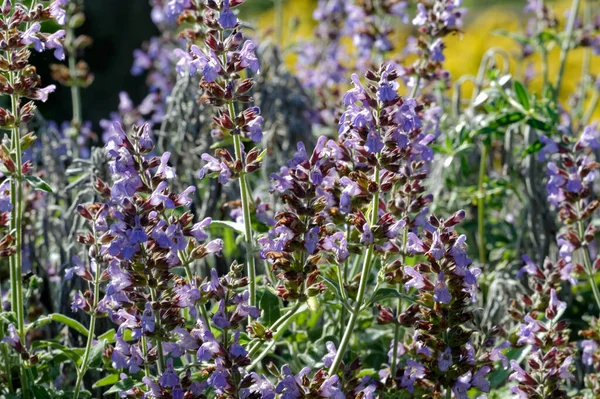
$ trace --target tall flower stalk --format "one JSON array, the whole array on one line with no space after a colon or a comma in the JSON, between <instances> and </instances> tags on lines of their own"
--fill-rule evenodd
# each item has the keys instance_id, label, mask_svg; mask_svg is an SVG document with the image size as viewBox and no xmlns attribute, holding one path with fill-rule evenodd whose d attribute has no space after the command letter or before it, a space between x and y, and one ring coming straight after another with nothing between
<instances>
[{"instance_id":1,"label":"tall flower stalk","mask_svg":"<svg viewBox=\"0 0 600 399\"><path fill-rule=\"evenodd\" d=\"M226 0L219 3L209 3L206 7L202 7L191 1L187 15L198 20L201 28L205 26L213 28L208 33L202 46L191 44L189 54L181 53L180 66L185 66L191 75L202 72L202 79L200 86L206 93L201 99L204 103L218 106L218 116L214 118L220 135L229 137L232 141L234 149L234 158L225 150L220 150L215 158L207 154L202 156L208 163L201 172L201 178L208 172L218 172L223 185L232 177L238 177L244 227L243 233L246 250L246 260L251 306L256 306L256 269L251 207L252 203L252 194L248 182L248 174L255 171L259 162L258 153L255 148L246 155L243 136L258 144L262 138L261 119L259 107L251 107L241 111L236 111L236 105L253 101L249 93L254 84L251 78L241 79L240 75L244 70L259 74L259 64L254 51L254 44L249 40L245 40L240 24L233 10L244 2L243 0Z\"/></svg>"},{"instance_id":2,"label":"tall flower stalk","mask_svg":"<svg viewBox=\"0 0 600 399\"><path fill-rule=\"evenodd\" d=\"M61 60L64 56L61 40L65 33L62 29L50 35L40 33L40 22L55 18L60 22L61 16L60 1L54 2L47 8L33 0L28 8L19 2L13 5L10 0L4 0L0 10L2 14L0 28L5 43L2 49L4 60L2 67L3 81L0 90L2 94L10 96L11 111L2 109L3 119L2 127L10 131L10 146L1 150L2 161L8 172L5 176L10 182L11 219L10 224L11 234L14 238L14 253L10 256L11 308L15 313L17 322L16 331L21 342L26 346L25 333L25 317L23 285L22 275L23 271L23 186L26 181L36 189L48 190L49 186L37 177L29 175L31 165L23 163L23 151L25 146L30 146L34 138L30 136L21 137L21 127L33 118L35 107L33 101L22 104L23 97L34 100L46 101L50 92L54 92L55 86L41 87L41 81L34 67L29 64L30 46L36 51L40 52L46 49L53 49L56 57ZM22 359L20 372L22 394L25 398L29 398L29 384L26 378L27 366Z\"/></svg>"}]
</instances>

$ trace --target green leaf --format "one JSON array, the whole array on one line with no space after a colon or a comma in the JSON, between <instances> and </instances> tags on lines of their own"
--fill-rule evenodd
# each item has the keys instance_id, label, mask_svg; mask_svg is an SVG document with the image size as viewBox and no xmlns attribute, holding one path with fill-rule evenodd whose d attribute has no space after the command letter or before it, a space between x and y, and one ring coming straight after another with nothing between
<instances>
[{"instance_id":1,"label":"green leaf","mask_svg":"<svg viewBox=\"0 0 600 399\"><path fill-rule=\"evenodd\" d=\"M88 329L77 321L64 315L54 313L47 316L52 320L66 325L72 328L81 334L87 337L88 335Z\"/></svg>"},{"instance_id":2,"label":"green leaf","mask_svg":"<svg viewBox=\"0 0 600 399\"><path fill-rule=\"evenodd\" d=\"M538 138L536 141L527 147L523 153L523 155L528 155L536 153L540 151L545 145Z\"/></svg>"},{"instance_id":3,"label":"green leaf","mask_svg":"<svg viewBox=\"0 0 600 399\"><path fill-rule=\"evenodd\" d=\"M379 288L373 294L370 299L370 303L373 304L381 301L387 299L396 299L400 298L410 301L408 302L416 303L415 299L409 296L402 293L397 289L393 288Z\"/></svg>"},{"instance_id":4,"label":"green leaf","mask_svg":"<svg viewBox=\"0 0 600 399\"><path fill-rule=\"evenodd\" d=\"M97 388L109 385L112 385L120 381L120 375L118 374L114 374L107 376L99 380L95 383L93 384L92 388Z\"/></svg>"},{"instance_id":5,"label":"green leaf","mask_svg":"<svg viewBox=\"0 0 600 399\"><path fill-rule=\"evenodd\" d=\"M276 321L281 317L281 312L279 306L279 301L278 297L269 290L266 289L259 293L259 304L260 308L263 312L262 318L264 322L267 327L271 326Z\"/></svg>"},{"instance_id":6,"label":"green leaf","mask_svg":"<svg viewBox=\"0 0 600 399\"><path fill-rule=\"evenodd\" d=\"M49 184L42 179L36 176L24 176L24 179L36 190L42 191L50 193L53 192L53 191Z\"/></svg>"},{"instance_id":7,"label":"green leaf","mask_svg":"<svg viewBox=\"0 0 600 399\"><path fill-rule=\"evenodd\" d=\"M36 399L51 399L51 396L45 388L39 385L33 385L30 387Z\"/></svg>"},{"instance_id":8,"label":"green leaf","mask_svg":"<svg viewBox=\"0 0 600 399\"><path fill-rule=\"evenodd\" d=\"M503 127L511 125L515 123L519 122L525 118L525 117L526 116L519 112L511 112L513 113L509 113L502 115L494 121L499 127Z\"/></svg>"},{"instance_id":9,"label":"green leaf","mask_svg":"<svg viewBox=\"0 0 600 399\"><path fill-rule=\"evenodd\" d=\"M530 108L529 94L527 90L524 85L520 82L518 81L514 81L514 87L515 93L517 97L518 102L527 110L531 109Z\"/></svg>"},{"instance_id":10,"label":"green leaf","mask_svg":"<svg viewBox=\"0 0 600 399\"><path fill-rule=\"evenodd\" d=\"M112 343L116 342L115 339L115 335L116 333L114 329L111 329L102 334L97 338L100 340L106 340L107 343Z\"/></svg>"},{"instance_id":11,"label":"green leaf","mask_svg":"<svg viewBox=\"0 0 600 399\"><path fill-rule=\"evenodd\" d=\"M100 364L106 343L107 342L103 340L99 340L97 344L93 346L90 352L89 358L88 361L88 365L91 367L98 367Z\"/></svg>"},{"instance_id":12,"label":"green leaf","mask_svg":"<svg viewBox=\"0 0 600 399\"><path fill-rule=\"evenodd\" d=\"M268 149L264 149L258 156L257 158L257 162L259 162L263 160L266 154L267 150Z\"/></svg>"},{"instance_id":13,"label":"green leaf","mask_svg":"<svg viewBox=\"0 0 600 399\"><path fill-rule=\"evenodd\" d=\"M526 122L529 126L537 130L548 132L552 130L552 125L534 118L529 118Z\"/></svg>"},{"instance_id":14,"label":"green leaf","mask_svg":"<svg viewBox=\"0 0 600 399\"><path fill-rule=\"evenodd\" d=\"M103 394L105 396L126 391L134 387L136 384L134 380L130 378L126 378L126 379L119 381Z\"/></svg>"},{"instance_id":15,"label":"green leaf","mask_svg":"<svg viewBox=\"0 0 600 399\"><path fill-rule=\"evenodd\" d=\"M36 341L32 344L32 348L34 349L46 347L47 348L51 348L63 354L70 359L76 364L80 364L79 363L81 359L81 355L74 350L69 348L57 342L51 341L39 340L41 341Z\"/></svg>"},{"instance_id":16,"label":"green leaf","mask_svg":"<svg viewBox=\"0 0 600 399\"><path fill-rule=\"evenodd\" d=\"M225 228L232 229L240 233L240 234L244 234L245 233L244 229L244 225L240 223L230 221L214 220L211 222L211 226L213 226Z\"/></svg>"}]
</instances>

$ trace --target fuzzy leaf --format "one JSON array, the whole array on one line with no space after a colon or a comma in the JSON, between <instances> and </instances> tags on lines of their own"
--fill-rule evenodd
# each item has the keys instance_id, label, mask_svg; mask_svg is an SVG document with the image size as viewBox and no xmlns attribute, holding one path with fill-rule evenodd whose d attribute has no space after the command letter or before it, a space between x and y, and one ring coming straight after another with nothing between
<instances>
[{"instance_id":1,"label":"fuzzy leaf","mask_svg":"<svg viewBox=\"0 0 600 399\"><path fill-rule=\"evenodd\" d=\"M530 108L529 94L527 90L524 85L520 82L518 81L514 81L514 87L515 93L517 97L518 102L527 110L531 109Z\"/></svg>"},{"instance_id":2,"label":"fuzzy leaf","mask_svg":"<svg viewBox=\"0 0 600 399\"><path fill-rule=\"evenodd\" d=\"M114 384L120 381L120 375L118 374L113 374L105 377L97 381L93 384L92 388L96 388Z\"/></svg>"},{"instance_id":3,"label":"fuzzy leaf","mask_svg":"<svg viewBox=\"0 0 600 399\"><path fill-rule=\"evenodd\" d=\"M279 301L278 297L269 290L266 289L258 293L259 297L259 304L260 308L263 312L262 319L267 327L271 326L276 321L281 317L281 312L279 306Z\"/></svg>"},{"instance_id":4,"label":"fuzzy leaf","mask_svg":"<svg viewBox=\"0 0 600 399\"><path fill-rule=\"evenodd\" d=\"M53 191L49 184L42 179L36 176L24 176L24 179L36 190L42 191L50 193L53 192Z\"/></svg>"}]
</instances>

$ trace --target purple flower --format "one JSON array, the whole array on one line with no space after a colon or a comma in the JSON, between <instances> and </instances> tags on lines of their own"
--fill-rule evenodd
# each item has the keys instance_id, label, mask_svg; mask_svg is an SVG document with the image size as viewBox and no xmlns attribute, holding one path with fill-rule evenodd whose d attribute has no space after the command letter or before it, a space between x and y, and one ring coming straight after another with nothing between
<instances>
[{"instance_id":1,"label":"purple flower","mask_svg":"<svg viewBox=\"0 0 600 399\"><path fill-rule=\"evenodd\" d=\"M408 98L399 108L395 115L395 119L399 126L402 132L407 133L412 131L421 127L421 121L416 112L417 103L413 98Z\"/></svg>"},{"instance_id":2,"label":"purple flower","mask_svg":"<svg viewBox=\"0 0 600 399\"><path fill-rule=\"evenodd\" d=\"M440 272L438 275L438 280L434 289L434 300L439 303L448 304L452 301L452 297L444 280L444 272Z\"/></svg>"},{"instance_id":3,"label":"purple flower","mask_svg":"<svg viewBox=\"0 0 600 399\"><path fill-rule=\"evenodd\" d=\"M505 370L508 366L508 360L507 358L502 351L510 346L510 341L506 341L494 348L490 353L490 360L494 361L495 362L501 360L501 361Z\"/></svg>"},{"instance_id":4,"label":"purple flower","mask_svg":"<svg viewBox=\"0 0 600 399\"><path fill-rule=\"evenodd\" d=\"M19 354L22 350L22 344L16 329L14 325L9 323L8 328L8 335L3 338L2 342L8 343L11 347L15 348Z\"/></svg>"},{"instance_id":5,"label":"purple flower","mask_svg":"<svg viewBox=\"0 0 600 399\"><path fill-rule=\"evenodd\" d=\"M321 397L335 399L344 399L346 397L342 391L339 386L339 376L335 375L328 378L322 384L319 391Z\"/></svg>"},{"instance_id":6,"label":"purple flower","mask_svg":"<svg viewBox=\"0 0 600 399\"><path fill-rule=\"evenodd\" d=\"M172 168L168 166L168 161L170 157L171 153L170 152L166 152L161 156L160 160L160 164L157 170L156 174L167 179L171 179L177 176L175 172Z\"/></svg>"},{"instance_id":7,"label":"purple flower","mask_svg":"<svg viewBox=\"0 0 600 399\"><path fill-rule=\"evenodd\" d=\"M446 348L445 350L438 355L438 367L440 371L445 372L448 370L453 363L451 350L450 348Z\"/></svg>"},{"instance_id":8,"label":"purple flower","mask_svg":"<svg viewBox=\"0 0 600 399\"><path fill-rule=\"evenodd\" d=\"M205 244L205 249L208 255L209 254L218 254L222 251L223 247L224 244L222 239L215 239Z\"/></svg>"},{"instance_id":9,"label":"purple flower","mask_svg":"<svg viewBox=\"0 0 600 399\"><path fill-rule=\"evenodd\" d=\"M74 295L71 308L73 313L75 313L80 309L84 310L87 306L87 303L85 299L77 292Z\"/></svg>"},{"instance_id":10,"label":"purple flower","mask_svg":"<svg viewBox=\"0 0 600 399\"><path fill-rule=\"evenodd\" d=\"M207 171L211 173L219 173L218 182L224 185L228 182L231 177L231 172L229 168L225 163L220 161L208 154L205 153L201 155L202 159L208 163L204 166L203 166L200 172L199 178L203 179Z\"/></svg>"},{"instance_id":11,"label":"purple flower","mask_svg":"<svg viewBox=\"0 0 600 399\"><path fill-rule=\"evenodd\" d=\"M170 17L174 17L178 15L184 11L187 7L190 7L190 0L169 0L167 4L167 13Z\"/></svg>"},{"instance_id":12,"label":"purple flower","mask_svg":"<svg viewBox=\"0 0 600 399\"><path fill-rule=\"evenodd\" d=\"M56 90L56 86L54 85L49 85L44 88L36 89L33 97L32 98L39 101L46 102L49 94L54 92Z\"/></svg>"},{"instance_id":13,"label":"purple flower","mask_svg":"<svg viewBox=\"0 0 600 399\"><path fill-rule=\"evenodd\" d=\"M315 250L317 249L317 245L319 241L319 237L320 227L318 226L314 226L316 227L313 227L306 233L304 246L307 250L309 254L314 254Z\"/></svg>"},{"instance_id":14,"label":"purple flower","mask_svg":"<svg viewBox=\"0 0 600 399\"><path fill-rule=\"evenodd\" d=\"M600 144L599 140L600 136L600 130L598 130L596 123L585 127L580 137L577 145L585 148L589 148L596 149L600 148Z\"/></svg>"},{"instance_id":15,"label":"purple flower","mask_svg":"<svg viewBox=\"0 0 600 399\"><path fill-rule=\"evenodd\" d=\"M422 254L426 252L426 250L424 244L416 234L410 231L407 235L407 250L412 254Z\"/></svg>"},{"instance_id":16,"label":"purple flower","mask_svg":"<svg viewBox=\"0 0 600 399\"><path fill-rule=\"evenodd\" d=\"M411 287L418 289L424 288L425 284L423 276L411 266L405 266L404 269L405 274L410 277L410 280L404 284L405 289L407 290Z\"/></svg>"},{"instance_id":17,"label":"purple flower","mask_svg":"<svg viewBox=\"0 0 600 399\"><path fill-rule=\"evenodd\" d=\"M44 45L37 35L41 28L40 23L36 22L29 27L23 34L21 41L24 45L32 44L36 51L41 52L44 50Z\"/></svg>"},{"instance_id":18,"label":"purple flower","mask_svg":"<svg viewBox=\"0 0 600 399\"><path fill-rule=\"evenodd\" d=\"M247 68L251 69L255 73L260 73L260 68L259 63L254 52L255 50L255 46L250 40L246 40L243 45L242 49L240 50L241 66Z\"/></svg>"},{"instance_id":19,"label":"purple flower","mask_svg":"<svg viewBox=\"0 0 600 399\"><path fill-rule=\"evenodd\" d=\"M477 371L471 380L471 385L479 389L484 392L489 392L491 387L490 383L489 383L485 377L492 369L488 366L484 366L479 370Z\"/></svg>"},{"instance_id":20,"label":"purple flower","mask_svg":"<svg viewBox=\"0 0 600 399\"><path fill-rule=\"evenodd\" d=\"M347 240L342 232L337 232L332 235L325 237L321 245L322 249L328 251L332 251L337 257L338 262L342 262L347 259L350 253L347 248Z\"/></svg>"},{"instance_id":21,"label":"purple flower","mask_svg":"<svg viewBox=\"0 0 600 399\"><path fill-rule=\"evenodd\" d=\"M432 239L432 243L429 251L427 252L430 254L437 260L439 260L444 256L445 250L444 246L440 239L440 237L438 231L434 231Z\"/></svg>"},{"instance_id":22,"label":"purple flower","mask_svg":"<svg viewBox=\"0 0 600 399\"><path fill-rule=\"evenodd\" d=\"M223 7L220 14L218 21L222 28L228 29L229 28L233 28L237 25L238 21L236 16L234 12L230 8L230 4L229 0L223 0Z\"/></svg>"},{"instance_id":23,"label":"purple flower","mask_svg":"<svg viewBox=\"0 0 600 399\"><path fill-rule=\"evenodd\" d=\"M360 242L366 245L370 245L374 242L374 238L373 233L368 223L363 224L363 231L361 235Z\"/></svg>"},{"instance_id":24,"label":"purple flower","mask_svg":"<svg viewBox=\"0 0 600 399\"><path fill-rule=\"evenodd\" d=\"M6 179L0 185L0 212L8 212L12 211L13 207L11 202L10 185L10 180Z\"/></svg>"},{"instance_id":25,"label":"purple flower","mask_svg":"<svg viewBox=\"0 0 600 399\"><path fill-rule=\"evenodd\" d=\"M145 304L145 309L142 315L142 320L141 324L143 332L154 332L155 328L155 319L154 312L149 302Z\"/></svg>"},{"instance_id":26,"label":"purple flower","mask_svg":"<svg viewBox=\"0 0 600 399\"><path fill-rule=\"evenodd\" d=\"M562 301L560 301L556 293L555 289L551 289L550 298L549 304L548 307L551 311L553 315L555 315L560 311L566 309L567 307L566 303Z\"/></svg>"},{"instance_id":27,"label":"purple flower","mask_svg":"<svg viewBox=\"0 0 600 399\"><path fill-rule=\"evenodd\" d=\"M428 13L426 8L424 4L422 3L418 3L417 6L417 10L418 10L417 14L413 20L412 21L413 25L420 26L424 25L427 23L428 17Z\"/></svg>"},{"instance_id":28,"label":"purple flower","mask_svg":"<svg viewBox=\"0 0 600 399\"><path fill-rule=\"evenodd\" d=\"M322 359L324 366L328 368L332 365L335 358L337 354L337 350L335 345L332 341L327 341L326 343L326 347L328 351L328 352Z\"/></svg>"},{"instance_id":29,"label":"purple flower","mask_svg":"<svg viewBox=\"0 0 600 399\"><path fill-rule=\"evenodd\" d=\"M467 392L470 387L471 387L471 383L470 383L472 375L471 371L468 372L458 377L458 378L452 389L457 399L468 399Z\"/></svg>"},{"instance_id":30,"label":"purple flower","mask_svg":"<svg viewBox=\"0 0 600 399\"><path fill-rule=\"evenodd\" d=\"M232 302L238 305L235 311L235 316L242 318L245 318L249 316L253 318L259 318L261 314L258 308L249 305L249 291L247 290L240 294L233 297Z\"/></svg>"},{"instance_id":31,"label":"purple flower","mask_svg":"<svg viewBox=\"0 0 600 399\"><path fill-rule=\"evenodd\" d=\"M59 30L54 33L50 35L46 38L46 48L55 50L54 53L55 58L59 60L65 60L65 55L62 40L66 34L65 30Z\"/></svg>"},{"instance_id":32,"label":"purple flower","mask_svg":"<svg viewBox=\"0 0 600 399\"><path fill-rule=\"evenodd\" d=\"M443 43L441 39L442 38L438 38L429 46L429 50L431 54L431 59L436 62L442 62L446 59L443 53Z\"/></svg>"},{"instance_id":33,"label":"purple flower","mask_svg":"<svg viewBox=\"0 0 600 399\"><path fill-rule=\"evenodd\" d=\"M558 370L560 378L567 380L574 380L574 377L569 370L570 367L573 361L572 356L568 356L563 362L559 368L559 370Z\"/></svg>"},{"instance_id":34,"label":"purple flower","mask_svg":"<svg viewBox=\"0 0 600 399\"><path fill-rule=\"evenodd\" d=\"M539 160L542 161L544 160L546 154L553 154L557 152L558 152L558 145L554 141L547 137L543 135L539 137L540 141L544 146L540 151L539 158Z\"/></svg>"},{"instance_id":35,"label":"purple flower","mask_svg":"<svg viewBox=\"0 0 600 399\"><path fill-rule=\"evenodd\" d=\"M180 380L178 376L173 367L173 359L169 357L165 371L163 373L159 378L159 382L163 387L170 388L174 388L179 384Z\"/></svg>"},{"instance_id":36,"label":"purple flower","mask_svg":"<svg viewBox=\"0 0 600 399\"><path fill-rule=\"evenodd\" d=\"M220 300L217 312L213 315L212 320L216 326L222 329L226 328L230 326L230 323L228 318L225 312L225 302L224 300Z\"/></svg>"},{"instance_id":37,"label":"purple flower","mask_svg":"<svg viewBox=\"0 0 600 399\"><path fill-rule=\"evenodd\" d=\"M360 188L357 183L353 181L346 176L345 176L340 179L340 185L344 187L341 194L340 199L340 210L342 213L346 213L350 212L350 208L351 198L361 193Z\"/></svg>"},{"instance_id":38,"label":"purple flower","mask_svg":"<svg viewBox=\"0 0 600 399\"><path fill-rule=\"evenodd\" d=\"M510 382L511 381L516 380L519 382L523 382L531 378L520 366L517 361L511 359L510 364L511 368L513 372L509 377Z\"/></svg>"},{"instance_id":39,"label":"purple flower","mask_svg":"<svg viewBox=\"0 0 600 399\"><path fill-rule=\"evenodd\" d=\"M401 387L406 388L409 392L414 393L414 385L416 381L422 379L425 375L425 367L419 363L409 359L407 361L407 365L405 369L400 383Z\"/></svg>"},{"instance_id":40,"label":"purple flower","mask_svg":"<svg viewBox=\"0 0 600 399\"><path fill-rule=\"evenodd\" d=\"M253 142L257 143L261 141L263 136L262 126L263 118L262 116L257 116L244 127L244 130L247 130L248 136Z\"/></svg>"},{"instance_id":41,"label":"purple flower","mask_svg":"<svg viewBox=\"0 0 600 399\"><path fill-rule=\"evenodd\" d=\"M78 256L76 256L76 255L72 257L72 261L73 267L65 269L65 279L67 280L71 280L75 274L76 275L82 277L86 275L87 271L86 267L85 266Z\"/></svg>"},{"instance_id":42,"label":"purple flower","mask_svg":"<svg viewBox=\"0 0 600 399\"><path fill-rule=\"evenodd\" d=\"M380 79L377 90L377 97L380 101L387 102L392 101L398 98L397 90L399 86L398 82L394 80L388 82L388 71L386 66L386 71L383 72Z\"/></svg>"},{"instance_id":43,"label":"purple flower","mask_svg":"<svg viewBox=\"0 0 600 399\"><path fill-rule=\"evenodd\" d=\"M598 343L595 341L590 339L588 340L584 340L581 342L582 352L582 363L588 366L592 366L594 363L594 355L599 347Z\"/></svg>"},{"instance_id":44,"label":"purple flower","mask_svg":"<svg viewBox=\"0 0 600 399\"><path fill-rule=\"evenodd\" d=\"M194 57L194 60L189 62L189 72L191 76L195 75L198 70L202 71L204 78L207 82L213 82L217 79L218 75L222 69L219 61L216 55L212 51L208 57L202 53L200 49L196 45L192 45L190 50Z\"/></svg>"},{"instance_id":45,"label":"purple flower","mask_svg":"<svg viewBox=\"0 0 600 399\"><path fill-rule=\"evenodd\" d=\"M190 232L191 236L193 237L199 242L205 241L208 237L208 235L205 230L206 227L210 226L211 222L212 224L212 218L208 217L199 222L194 224L191 229Z\"/></svg>"},{"instance_id":46,"label":"purple flower","mask_svg":"<svg viewBox=\"0 0 600 399\"><path fill-rule=\"evenodd\" d=\"M65 25L66 19L66 11L62 7L66 6L69 0L56 0L50 4L49 8L51 17L56 20L59 25Z\"/></svg>"}]
</instances>

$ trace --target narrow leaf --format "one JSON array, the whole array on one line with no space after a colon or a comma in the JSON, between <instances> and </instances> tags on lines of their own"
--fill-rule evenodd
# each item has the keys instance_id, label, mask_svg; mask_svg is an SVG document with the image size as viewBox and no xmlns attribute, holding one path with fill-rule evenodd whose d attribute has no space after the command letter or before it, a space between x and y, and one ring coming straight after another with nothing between
<instances>
[{"instance_id":1,"label":"narrow leaf","mask_svg":"<svg viewBox=\"0 0 600 399\"><path fill-rule=\"evenodd\" d=\"M50 193L53 192L53 191L49 184L42 179L36 176L24 176L24 179L36 190L42 191Z\"/></svg>"}]
</instances>

